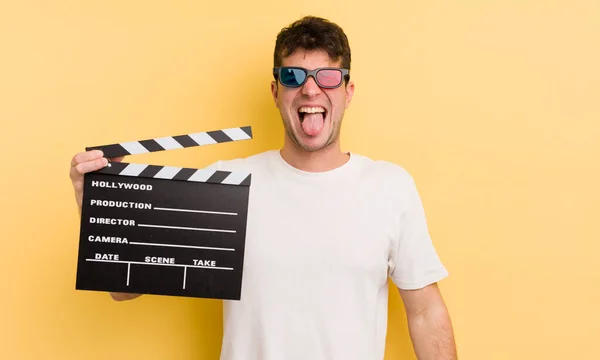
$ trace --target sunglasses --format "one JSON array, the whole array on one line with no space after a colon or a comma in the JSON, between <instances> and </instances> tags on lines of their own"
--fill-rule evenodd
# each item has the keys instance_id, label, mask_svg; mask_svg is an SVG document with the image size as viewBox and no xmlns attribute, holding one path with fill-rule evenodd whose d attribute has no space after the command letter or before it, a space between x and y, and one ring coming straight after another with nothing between
<instances>
[{"instance_id":1,"label":"sunglasses","mask_svg":"<svg viewBox=\"0 0 600 360\"><path fill-rule=\"evenodd\" d=\"M312 76L320 87L330 89L340 87L344 79L349 80L349 69L331 68L318 68L311 71L301 67L275 67L273 70L273 75L283 86L293 88L299 87L305 84L309 77Z\"/></svg>"}]
</instances>

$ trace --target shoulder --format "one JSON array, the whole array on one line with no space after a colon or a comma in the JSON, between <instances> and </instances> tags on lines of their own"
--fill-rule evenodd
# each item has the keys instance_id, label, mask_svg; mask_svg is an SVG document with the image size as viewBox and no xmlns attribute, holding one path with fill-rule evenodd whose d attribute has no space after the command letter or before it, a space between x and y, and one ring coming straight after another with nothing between
<instances>
[{"instance_id":1,"label":"shoulder","mask_svg":"<svg viewBox=\"0 0 600 360\"><path fill-rule=\"evenodd\" d=\"M358 155L359 161L363 163L362 170L364 172L363 179L368 179L366 185L371 188L381 195L378 199L390 206L390 211L397 214L397 210L402 214L410 214L410 216L423 213L423 205L421 199L421 195L416 182L412 174L404 167L394 162L383 160L376 160L363 156Z\"/></svg>"},{"instance_id":2,"label":"shoulder","mask_svg":"<svg viewBox=\"0 0 600 360\"><path fill-rule=\"evenodd\" d=\"M357 163L360 163L361 174L360 179L363 187L373 189L378 195L378 199L401 211L409 210L419 205L420 199L420 194L415 180L412 174L404 167L400 164L385 160L373 159L366 156L357 155Z\"/></svg>"},{"instance_id":3,"label":"shoulder","mask_svg":"<svg viewBox=\"0 0 600 360\"><path fill-rule=\"evenodd\" d=\"M409 188L414 186L414 179L407 169L401 165L390 161L378 159L374 159L364 155L353 153L355 157L356 162L360 164L360 168L363 176L372 180L383 186L390 186L396 188L400 188L408 186Z\"/></svg>"},{"instance_id":4,"label":"shoulder","mask_svg":"<svg viewBox=\"0 0 600 360\"><path fill-rule=\"evenodd\" d=\"M275 156L274 150L269 150L245 157L241 157L230 159L219 160L207 167L211 169L225 171L233 171L256 172L263 168L267 167L271 160Z\"/></svg>"}]
</instances>

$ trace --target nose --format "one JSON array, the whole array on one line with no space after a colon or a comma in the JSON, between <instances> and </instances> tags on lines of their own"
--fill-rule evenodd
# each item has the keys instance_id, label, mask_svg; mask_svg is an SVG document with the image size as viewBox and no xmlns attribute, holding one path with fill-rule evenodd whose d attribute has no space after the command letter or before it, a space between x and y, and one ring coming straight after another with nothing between
<instances>
[{"instance_id":1,"label":"nose","mask_svg":"<svg viewBox=\"0 0 600 360\"><path fill-rule=\"evenodd\" d=\"M315 80L312 76L309 76L305 83L302 87L302 94L307 96L309 97L313 97L321 93L321 89L318 85Z\"/></svg>"}]
</instances>

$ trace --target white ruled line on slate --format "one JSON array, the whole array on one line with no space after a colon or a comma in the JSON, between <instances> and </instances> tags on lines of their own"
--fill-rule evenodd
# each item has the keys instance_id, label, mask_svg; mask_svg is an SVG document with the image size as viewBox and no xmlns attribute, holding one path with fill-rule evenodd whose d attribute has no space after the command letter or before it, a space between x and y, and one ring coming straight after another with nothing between
<instances>
[{"instance_id":1,"label":"white ruled line on slate","mask_svg":"<svg viewBox=\"0 0 600 360\"><path fill-rule=\"evenodd\" d=\"M201 228L186 227L172 226L163 225L141 224L137 224L137 226L142 227L162 228L171 229L193 230L198 231L220 232L232 233L236 233L236 231L234 230L215 229Z\"/></svg>"},{"instance_id":2,"label":"white ruled line on slate","mask_svg":"<svg viewBox=\"0 0 600 360\"><path fill-rule=\"evenodd\" d=\"M119 263L128 264L152 265L159 266L185 267L198 268L212 269L221 270L234 270L234 268L228 267L219 267L203 266L197 265L175 264L167 264L155 263L151 263L132 261L111 260L93 259L86 259L86 261L99 262Z\"/></svg>"},{"instance_id":3,"label":"white ruled line on slate","mask_svg":"<svg viewBox=\"0 0 600 360\"><path fill-rule=\"evenodd\" d=\"M223 248L215 247L193 246L189 245L167 244L156 243L136 242L129 242L129 244L134 245L141 245L156 246L173 247L186 248L201 249L214 250L231 251L235 251L235 249L233 248Z\"/></svg>"},{"instance_id":4,"label":"white ruled line on slate","mask_svg":"<svg viewBox=\"0 0 600 360\"><path fill-rule=\"evenodd\" d=\"M184 267L183 283L183 289L185 289L186 282L187 272L187 267L188 266Z\"/></svg>"},{"instance_id":5,"label":"white ruled line on slate","mask_svg":"<svg viewBox=\"0 0 600 360\"><path fill-rule=\"evenodd\" d=\"M237 216L238 214L239 213L227 212L221 212L213 211L201 210L181 209L173 208L155 207L154 210L173 211L178 212L182 212L203 213L207 214L226 215L230 215Z\"/></svg>"}]
</instances>

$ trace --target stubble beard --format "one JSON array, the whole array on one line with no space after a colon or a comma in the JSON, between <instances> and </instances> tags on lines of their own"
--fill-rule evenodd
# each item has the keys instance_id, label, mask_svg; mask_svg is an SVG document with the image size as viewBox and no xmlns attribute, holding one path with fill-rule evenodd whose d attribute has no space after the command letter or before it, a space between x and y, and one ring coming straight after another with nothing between
<instances>
[{"instance_id":1,"label":"stubble beard","mask_svg":"<svg viewBox=\"0 0 600 360\"><path fill-rule=\"evenodd\" d=\"M323 145L315 147L308 146L302 143L295 134L290 125L290 121L286 121L285 119L282 119L285 130L288 137L296 147L305 151L310 152L316 152L327 148L333 145L337 141L339 137L342 119L341 118L337 121L333 121L333 127L329 136ZM298 131L302 131L301 126Z\"/></svg>"}]
</instances>

